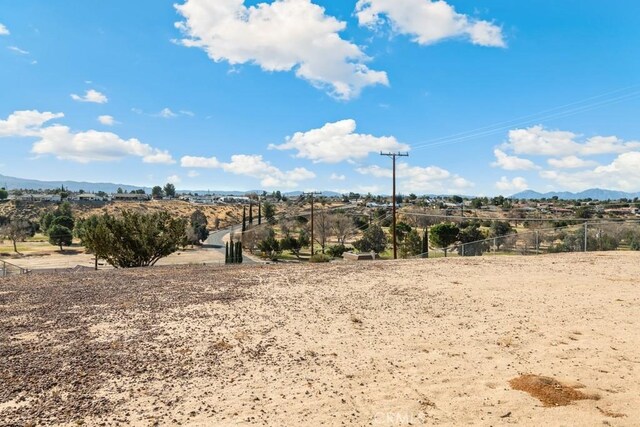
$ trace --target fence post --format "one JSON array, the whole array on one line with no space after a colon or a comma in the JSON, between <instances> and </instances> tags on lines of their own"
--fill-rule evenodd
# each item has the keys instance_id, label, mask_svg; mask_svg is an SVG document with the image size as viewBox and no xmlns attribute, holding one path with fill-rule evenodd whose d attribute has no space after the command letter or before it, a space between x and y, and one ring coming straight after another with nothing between
<instances>
[{"instance_id":1,"label":"fence post","mask_svg":"<svg viewBox=\"0 0 640 427\"><path fill-rule=\"evenodd\" d=\"M535 239L536 255L540 254L539 253L539 231L535 231Z\"/></svg>"},{"instance_id":2,"label":"fence post","mask_svg":"<svg viewBox=\"0 0 640 427\"><path fill-rule=\"evenodd\" d=\"M588 224L586 221L584 224L584 252L587 252L588 236Z\"/></svg>"}]
</instances>

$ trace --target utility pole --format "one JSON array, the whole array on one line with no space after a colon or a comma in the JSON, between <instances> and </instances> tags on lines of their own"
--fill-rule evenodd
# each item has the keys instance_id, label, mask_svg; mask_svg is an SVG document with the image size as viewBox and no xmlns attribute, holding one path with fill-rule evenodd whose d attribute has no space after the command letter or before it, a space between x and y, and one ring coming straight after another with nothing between
<instances>
[{"instance_id":1,"label":"utility pole","mask_svg":"<svg viewBox=\"0 0 640 427\"><path fill-rule=\"evenodd\" d=\"M317 192L306 192L302 194L304 195L302 196L311 196L311 256L315 255L314 254L314 196L322 194L323 193Z\"/></svg>"},{"instance_id":2,"label":"utility pole","mask_svg":"<svg viewBox=\"0 0 640 427\"><path fill-rule=\"evenodd\" d=\"M380 155L384 156L391 157L393 161L393 177L392 212L393 217L392 221L393 233L393 255L394 259L397 259L397 250L396 227L396 157L407 157L410 155L407 153L403 153L399 152L395 153L386 153L380 152Z\"/></svg>"}]
</instances>

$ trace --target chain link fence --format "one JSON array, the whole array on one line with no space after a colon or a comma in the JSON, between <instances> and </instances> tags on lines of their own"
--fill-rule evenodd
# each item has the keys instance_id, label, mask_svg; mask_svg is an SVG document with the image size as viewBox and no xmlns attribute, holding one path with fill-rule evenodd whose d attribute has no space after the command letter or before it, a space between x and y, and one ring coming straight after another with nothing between
<instances>
[{"instance_id":1,"label":"chain link fence","mask_svg":"<svg viewBox=\"0 0 640 427\"><path fill-rule=\"evenodd\" d=\"M515 233L467 243L457 243L446 249L447 256L521 255L536 255L553 253L599 251L630 250L640 250L640 220L586 222L578 224L554 228L529 229ZM445 257L445 252L443 248L430 248L428 258ZM422 254L417 258L424 258L426 254Z\"/></svg>"}]
</instances>

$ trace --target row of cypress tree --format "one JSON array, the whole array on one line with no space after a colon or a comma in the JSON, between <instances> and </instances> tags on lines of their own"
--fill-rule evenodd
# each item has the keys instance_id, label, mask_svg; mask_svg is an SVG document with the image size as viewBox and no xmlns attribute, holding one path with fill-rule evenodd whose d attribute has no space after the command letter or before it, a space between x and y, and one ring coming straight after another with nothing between
<instances>
[{"instance_id":1,"label":"row of cypress tree","mask_svg":"<svg viewBox=\"0 0 640 427\"><path fill-rule=\"evenodd\" d=\"M234 242L232 238L231 241L226 243L225 248L226 248L225 259L225 264L241 264L243 260L242 249L242 241Z\"/></svg>"}]
</instances>

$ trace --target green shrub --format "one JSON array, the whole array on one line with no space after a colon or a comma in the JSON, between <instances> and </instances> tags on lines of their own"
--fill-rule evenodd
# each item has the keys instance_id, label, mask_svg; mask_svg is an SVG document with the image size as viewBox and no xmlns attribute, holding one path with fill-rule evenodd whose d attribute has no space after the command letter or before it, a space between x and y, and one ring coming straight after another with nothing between
<instances>
[{"instance_id":1,"label":"green shrub","mask_svg":"<svg viewBox=\"0 0 640 427\"><path fill-rule=\"evenodd\" d=\"M328 248L326 252L330 256L334 258L337 258L342 257L343 253L346 252L347 249L345 245L339 244L340 245L335 245Z\"/></svg>"},{"instance_id":2,"label":"green shrub","mask_svg":"<svg viewBox=\"0 0 640 427\"><path fill-rule=\"evenodd\" d=\"M630 244L630 249L636 251L640 251L640 240L633 239Z\"/></svg>"},{"instance_id":3,"label":"green shrub","mask_svg":"<svg viewBox=\"0 0 640 427\"><path fill-rule=\"evenodd\" d=\"M323 263L331 261L331 257L325 254L315 254L309 258L309 262L312 263Z\"/></svg>"}]
</instances>

